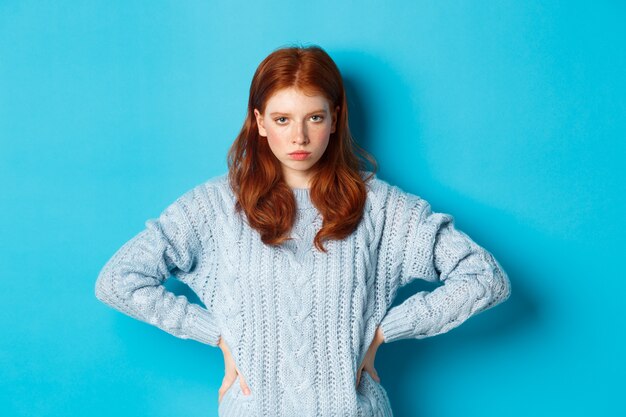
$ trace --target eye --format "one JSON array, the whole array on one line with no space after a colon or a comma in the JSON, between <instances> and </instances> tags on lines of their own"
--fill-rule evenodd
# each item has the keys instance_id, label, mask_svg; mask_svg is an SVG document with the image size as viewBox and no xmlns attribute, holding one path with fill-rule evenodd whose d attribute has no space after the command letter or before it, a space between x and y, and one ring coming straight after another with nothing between
<instances>
[{"instance_id":1,"label":"eye","mask_svg":"<svg viewBox=\"0 0 626 417\"><path fill-rule=\"evenodd\" d=\"M282 116L275 119L275 121L279 124L284 124L286 121L286 117Z\"/></svg>"},{"instance_id":2,"label":"eye","mask_svg":"<svg viewBox=\"0 0 626 417\"><path fill-rule=\"evenodd\" d=\"M321 121L325 118L321 115L314 115L310 117L315 120L312 120L317 122L320 121Z\"/></svg>"}]
</instances>

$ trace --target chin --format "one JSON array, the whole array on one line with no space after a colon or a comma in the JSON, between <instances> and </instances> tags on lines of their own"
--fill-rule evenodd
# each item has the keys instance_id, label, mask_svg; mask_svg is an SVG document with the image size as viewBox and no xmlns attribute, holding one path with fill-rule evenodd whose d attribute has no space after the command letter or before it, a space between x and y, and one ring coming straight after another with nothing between
<instances>
[{"instance_id":1,"label":"chin","mask_svg":"<svg viewBox=\"0 0 626 417\"><path fill-rule=\"evenodd\" d=\"M303 172L309 171L316 164L314 163L307 163L306 165L302 164L294 164L293 161L288 161L291 163L287 163L283 165L294 171L298 171Z\"/></svg>"}]
</instances>

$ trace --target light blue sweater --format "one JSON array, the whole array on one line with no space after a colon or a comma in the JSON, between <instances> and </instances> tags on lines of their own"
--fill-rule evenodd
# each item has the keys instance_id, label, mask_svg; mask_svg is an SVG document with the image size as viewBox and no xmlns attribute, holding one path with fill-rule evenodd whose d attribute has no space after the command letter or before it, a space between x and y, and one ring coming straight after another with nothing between
<instances>
[{"instance_id":1,"label":"light blue sweater","mask_svg":"<svg viewBox=\"0 0 626 417\"><path fill-rule=\"evenodd\" d=\"M218 415L256 417L393 416L385 388L364 371L357 388L355 375L380 324L386 343L402 339L419 339L447 332L473 316L509 298L510 279L494 257L455 227L452 215L434 212L427 201L375 177L368 184L368 195L363 219L352 235L340 241L325 241L329 254L318 251L312 241L323 220L311 202L308 189L293 189L298 206L297 220L291 235L296 239L276 248L263 244L257 231L248 226L246 218L234 213L235 200L225 173L193 187L170 205L157 218L146 220L146 228L122 246L105 265L98 276L95 289L96 298L125 314L151 324L175 336L217 346L220 334L224 339L252 393L244 396L238 380L228 389L218 407ZM416 278L444 283L430 292L420 291L390 309L398 289ZM206 309L168 291L162 284L171 275L188 285L205 304Z\"/></svg>"}]
</instances>

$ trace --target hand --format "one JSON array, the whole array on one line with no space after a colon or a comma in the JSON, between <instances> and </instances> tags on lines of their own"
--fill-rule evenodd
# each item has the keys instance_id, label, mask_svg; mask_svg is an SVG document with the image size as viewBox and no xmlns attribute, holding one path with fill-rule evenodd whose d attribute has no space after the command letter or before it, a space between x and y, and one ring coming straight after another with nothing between
<instances>
[{"instance_id":1,"label":"hand","mask_svg":"<svg viewBox=\"0 0 626 417\"><path fill-rule=\"evenodd\" d=\"M377 327L374 339L368 349L362 363L359 367L357 374L357 378L356 385L358 387L360 380L362 371L366 371L373 377L376 382L380 383L380 379L374 367L375 356L379 346L384 343L384 338L381 327Z\"/></svg>"},{"instance_id":2,"label":"hand","mask_svg":"<svg viewBox=\"0 0 626 417\"><path fill-rule=\"evenodd\" d=\"M225 373L222 383L222 385L218 391L218 404L220 403L223 396L232 385L239 374L240 379L239 380L244 395L250 395L250 390L244 378L241 374L235 363L228 347L222 337L220 337L218 344L224 355Z\"/></svg>"}]
</instances>

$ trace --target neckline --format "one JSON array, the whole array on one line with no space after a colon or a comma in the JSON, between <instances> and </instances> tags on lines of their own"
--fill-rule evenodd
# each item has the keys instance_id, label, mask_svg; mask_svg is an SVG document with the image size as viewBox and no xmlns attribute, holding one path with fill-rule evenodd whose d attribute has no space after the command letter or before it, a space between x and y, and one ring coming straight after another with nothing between
<instances>
[{"instance_id":1,"label":"neckline","mask_svg":"<svg viewBox=\"0 0 626 417\"><path fill-rule=\"evenodd\" d=\"M295 198L299 209L302 209L314 207L310 199L310 188L291 188L293 192Z\"/></svg>"}]
</instances>

